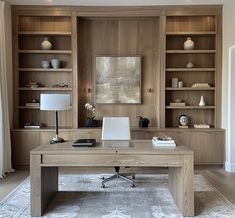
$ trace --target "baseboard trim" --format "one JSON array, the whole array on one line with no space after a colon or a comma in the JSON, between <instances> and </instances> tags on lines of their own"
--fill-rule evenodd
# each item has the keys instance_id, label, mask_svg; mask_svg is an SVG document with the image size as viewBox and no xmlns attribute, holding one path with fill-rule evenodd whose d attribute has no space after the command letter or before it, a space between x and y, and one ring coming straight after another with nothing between
<instances>
[{"instance_id":1,"label":"baseboard trim","mask_svg":"<svg viewBox=\"0 0 235 218\"><path fill-rule=\"evenodd\" d=\"M226 161L225 164L225 170L229 172L235 172L235 163L231 163Z\"/></svg>"}]
</instances>

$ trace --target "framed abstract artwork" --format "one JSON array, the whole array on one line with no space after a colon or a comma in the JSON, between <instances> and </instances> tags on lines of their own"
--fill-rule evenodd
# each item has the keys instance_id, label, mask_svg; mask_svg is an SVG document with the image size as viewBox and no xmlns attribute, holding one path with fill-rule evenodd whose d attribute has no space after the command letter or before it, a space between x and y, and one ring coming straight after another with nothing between
<instances>
[{"instance_id":1,"label":"framed abstract artwork","mask_svg":"<svg viewBox=\"0 0 235 218\"><path fill-rule=\"evenodd\" d=\"M141 104L141 68L142 70L141 56L96 56L95 59L95 100L97 104Z\"/></svg>"}]
</instances>

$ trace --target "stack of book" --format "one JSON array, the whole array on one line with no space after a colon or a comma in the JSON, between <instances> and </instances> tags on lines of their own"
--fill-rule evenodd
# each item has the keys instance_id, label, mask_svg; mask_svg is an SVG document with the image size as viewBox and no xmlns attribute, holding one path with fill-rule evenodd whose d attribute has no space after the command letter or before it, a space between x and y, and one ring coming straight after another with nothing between
<instances>
[{"instance_id":1,"label":"stack of book","mask_svg":"<svg viewBox=\"0 0 235 218\"><path fill-rule=\"evenodd\" d=\"M33 123L25 123L24 128L34 128L32 129L37 128L35 129L39 128L42 128L44 125L41 123L35 122Z\"/></svg>"},{"instance_id":2,"label":"stack of book","mask_svg":"<svg viewBox=\"0 0 235 218\"><path fill-rule=\"evenodd\" d=\"M40 106L39 102L28 102L24 104L26 105L24 106L29 107L39 107Z\"/></svg>"},{"instance_id":3,"label":"stack of book","mask_svg":"<svg viewBox=\"0 0 235 218\"><path fill-rule=\"evenodd\" d=\"M161 147L175 147L176 145L175 141L170 137L165 136L161 137L158 137L154 136L152 140L153 145Z\"/></svg>"}]
</instances>

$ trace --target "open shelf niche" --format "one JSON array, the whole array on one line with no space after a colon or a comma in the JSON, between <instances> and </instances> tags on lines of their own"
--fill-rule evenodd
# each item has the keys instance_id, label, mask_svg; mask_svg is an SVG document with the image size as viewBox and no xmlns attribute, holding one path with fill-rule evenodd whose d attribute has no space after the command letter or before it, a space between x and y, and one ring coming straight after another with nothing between
<instances>
[{"instance_id":1,"label":"open shelf niche","mask_svg":"<svg viewBox=\"0 0 235 218\"><path fill-rule=\"evenodd\" d=\"M16 52L15 58L14 75L14 94L15 98L14 105L14 128L22 128L27 123L40 123L49 128L53 128L54 124L54 112L40 111L40 106L32 107L25 105L35 99L40 103L40 94L45 93L69 93L71 97L71 110L60 112L59 119L59 125L63 128L72 128L77 126L73 121L77 116L75 112L77 103L75 90L73 80L76 79L76 73L73 69L73 60L72 31L72 16L67 11L58 15L45 15L42 11L41 15L22 15L13 17L16 21L14 48ZM41 65L41 61L55 59L55 58L60 60L61 63L59 68L43 68ZM41 42L47 37L53 46L50 50L45 50L41 49ZM65 87L53 87L57 84L65 84ZM39 86L29 86L33 83L39 84Z\"/></svg>"},{"instance_id":2,"label":"open shelf niche","mask_svg":"<svg viewBox=\"0 0 235 218\"><path fill-rule=\"evenodd\" d=\"M165 127L179 127L179 115L187 115L189 118L189 127L193 127L194 124L208 124L212 127L219 127L220 123L220 118L218 102L220 102L220 100L216 94L216 92L220 92L220 81L217 80L220 68L217 64L220 51L217 38L220 30L217 26L217 17L212 15L204 15L196 16L184 15L182 16L167 16L166 21L165 71ZM184 50L184 42L187 40L187 36L191 38L195 46L193 50ZM177 99L182 99L186 104L186 106L170 106L170 103L175 101ZM172 87L172 78L178 78L178 80L183 82L183 87ZM210 87L194 87L192 86L197 83L208 83ZM199 106L200 96L203 96L207 106ZM187 67L187 63L194 63L192 68Z\"/></svg>"}]
</instances>

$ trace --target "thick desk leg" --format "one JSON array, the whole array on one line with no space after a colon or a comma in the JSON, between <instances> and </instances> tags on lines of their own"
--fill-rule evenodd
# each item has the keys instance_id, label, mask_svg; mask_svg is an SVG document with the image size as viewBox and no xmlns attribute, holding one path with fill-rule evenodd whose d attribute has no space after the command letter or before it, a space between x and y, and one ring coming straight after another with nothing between
<instances>
[{"instance_id":1,"label":"thick desk leg","mask_svg":"<svg viewBox=\"0 0 235 218\"><path fill-rule=\"evenodd\" d=\"M183 216L194 216L194 182L193 184L194 174L193 155L184 155L183 160L183 164L182 168L174 167L176 168L173 167L169 169L169 187L172 195L175 201L175 202Z\"/></svg>"},{"instance_id":2,"label":"thick desk leg","mask_svg":"<svg viewBox=\"0 0 235 218\"><path fill-rule=\"evenodd\" d=\"M47 207L53 197L58 190L58 168L56 167L41 167L41 155L31 155L30 158L30 184L31 188L30 191L31 211L31 216L33 217L38 216L42 216L43 213Z\"/></svg>"}]
</instances>

